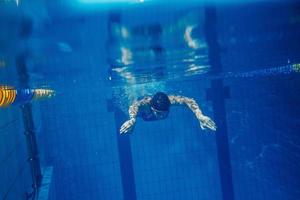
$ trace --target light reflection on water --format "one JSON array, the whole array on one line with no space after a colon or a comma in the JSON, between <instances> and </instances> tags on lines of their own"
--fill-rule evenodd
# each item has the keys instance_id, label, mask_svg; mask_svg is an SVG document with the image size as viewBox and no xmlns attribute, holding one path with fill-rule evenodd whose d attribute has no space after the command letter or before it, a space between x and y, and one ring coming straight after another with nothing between
<instances>
[{"instance_id":1,"label":"light reflection on water","mask_svg":"<svg viewBox=\"0 0 300 200\"><path fill-rule=\"evenodd\" d=\"M160 81L165 81L177 78L205 73L209 71L208 58L208 48L204 38L201 20L203 17L197 10L193 10L183 15L176 20L169 24L152 23L146 24L126 25L126 23L116 22L111 22L111 31L109 35L111 42L109 46L109 58L110 62L109 79L113 85L118 85L122 84L129 85Z\"/></svg>"}]
</instances>

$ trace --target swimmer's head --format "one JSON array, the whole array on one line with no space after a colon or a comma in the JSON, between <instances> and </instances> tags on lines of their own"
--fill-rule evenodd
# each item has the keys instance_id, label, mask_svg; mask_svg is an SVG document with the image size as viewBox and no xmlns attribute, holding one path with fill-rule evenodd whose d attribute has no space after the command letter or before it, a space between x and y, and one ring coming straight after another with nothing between
<instances>
[{"instance_id":1,"label":"swimmer's head","mask_svg":"<svg viewBox=\"0 0 300 200\"><path fill-rule=\"evenodd\" d=\"M161 92L157 92L152 98L150 103L151 105L152 110L159 112L168 112L169 110L170 105L170 101L168 97L165 93Z\"/></svg>"}]
</instances>

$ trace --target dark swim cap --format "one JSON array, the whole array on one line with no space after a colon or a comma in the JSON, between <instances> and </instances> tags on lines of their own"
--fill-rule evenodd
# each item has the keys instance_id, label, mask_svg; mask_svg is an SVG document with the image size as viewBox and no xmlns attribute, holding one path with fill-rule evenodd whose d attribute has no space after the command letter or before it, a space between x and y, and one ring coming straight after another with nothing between
<instances>
[{"instance_id":1,"label":"dark swim cap","mask_svg":"<svg viewBox=\"0 0 300 200\"><path fill-rule=\"evenodd\" d=\"M170 106L170 101L168 97L165 93L161 92L158 92L152 97L151 102L151 107L159 111L168 111Z\"/></svg>"}]
</instances>

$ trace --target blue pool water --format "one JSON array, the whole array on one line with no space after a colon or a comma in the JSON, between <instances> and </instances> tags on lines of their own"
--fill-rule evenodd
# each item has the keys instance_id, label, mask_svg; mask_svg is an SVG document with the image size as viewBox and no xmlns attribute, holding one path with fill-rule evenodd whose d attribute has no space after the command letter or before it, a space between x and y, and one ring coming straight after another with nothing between
<instances>
[{"instance_id":1,"label":"blue pool water","mask_svg":"<svg viewBox=\"0 0 300 200\"><path fill-rule=\"evenodd\" d=\"M34 199L45 200L119 199L130 200L170 199L205 200L300 200L300 135L300 4L296 1L216 1L212 3L201 1L119 1L74 0L28 1L0 0L0 85L7 85L17 88L40 88L56 90L56 97L40 101L33 101L29 104L0 108L0 200ZM218 127L216 132L202 129L194 114L186 106L172 106L167 119L149 122L138 118L132 133L125 135L119 135L119 128L128 118L128 109L132 102L146 95L152 95L159 91L194 98L198 103L203 113L213 119Z\"/></svg>"}]
</instances>

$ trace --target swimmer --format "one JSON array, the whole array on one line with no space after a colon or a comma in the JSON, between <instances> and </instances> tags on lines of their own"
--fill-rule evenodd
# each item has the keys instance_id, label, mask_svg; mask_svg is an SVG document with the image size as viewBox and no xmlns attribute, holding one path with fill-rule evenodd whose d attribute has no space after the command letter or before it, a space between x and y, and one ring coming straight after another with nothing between
<instances>
[{"instance_id":1,"label":"swimmer","mask_svg":"<svg viewBox=\"0 0 300 200\"><path fill-rule=\"evenodd\" d=\"M216 131L216 126L214 122L208 117L203 114L198 105L194 99L182 96L168 95L162 92L158 92L153 96L146 96L140 100L134 102L129 108L129 115L130 119L123 124L120 129L120 133L123 134L129 132L134 126L137 117L141 117L144 121L153 121L157 120L164 119L168 116L169 110L170 105L185 105L189 107L195 115L199 121L201 129L205 129L207 128Z\"/></svg>"}]
</instances>

